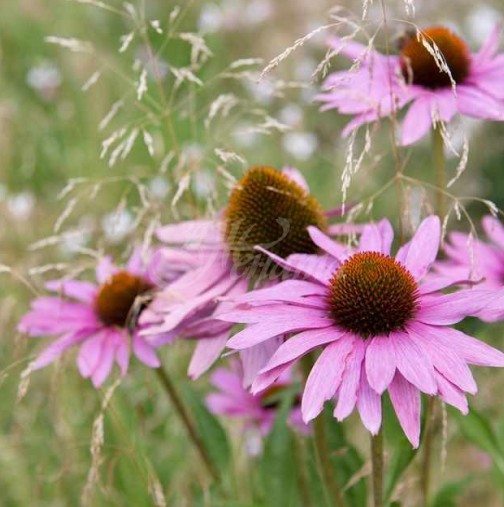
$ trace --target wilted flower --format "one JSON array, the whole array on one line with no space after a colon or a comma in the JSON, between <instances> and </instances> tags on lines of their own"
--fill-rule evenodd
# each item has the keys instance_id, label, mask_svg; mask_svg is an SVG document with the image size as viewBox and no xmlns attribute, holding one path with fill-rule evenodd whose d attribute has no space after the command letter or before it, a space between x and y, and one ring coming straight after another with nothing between
<instances>
[{"instance_id":1,"label":"wilted flower","mask_svg":"<svg viewBox=\"0 0 504 507\"><path fill-rule=\"evenodd\" d=\"M68 349L78 345L77 365L82 376L91 379L95 387L99 387L107 378L115 360L123 376L127 372L131 350L140 361L150 367L158 367L160 364L153 347L139 334L139 329L136 323L138 315L148 302L157 277L156 264L153 260L147 266L143 261L139 251L135 251L126 266L122 269L115 267L109 257L103 258L98 264L96 270L97 285L87 281L66 279L49 282L46 288L57 295L40 297L32 302L31 310L24 316L19 324L19 330L33 336L51 335L58 337L32 362L32 369L39 369L55 361Z\"/></svg>"},{"instance_id":2,"label":"wilted flower","mask_svg":"<svg viewBox=\"0 0 504 507\"><path fill-rule=\"evenodd\" d=\"M347 57L359 62L356 70L337 72L329 76L324 85L326 92L318 97L325 103L323 109L337 108L340 113L355 116L343 132L347 134L364 124L389 116L409 104L409 108L401 127L401 143L408 146L421 138L440 121L449 122L457 114L490 120L504 120L504 92L501 84L504 77L504 54L497 54L500 28L496 27L479 52L471 53L466 43L449 29L442 26L434 26L422 30L417 34L407 34L401 41L400 55L384 55L373 49L357 43L334 39L332 43L333 47Z\"/></svg>"},{"instance_id":3,"label":"wilted flower","mask_svg":"<svg viewBox=\"0 0 504 507\"><path fill-rule=\"evenodd\" d=\"M282 267L304 276L307 280L287 280L273 287L251 292L236 299L234 309L219 317L226 321L247 324L246 328L232 337L228 343L230 348L242 351L278 336L290 336L275 352L252 384L252 393L266 389L285 371L307 354L319 348L323 349L308 376L302 398L302 412L305 423L318 416L326 401L334 398L336 402L334 416L342 421L357 407L365 427L374 435L380 430L382 415L381 395L387 390L401 425L413 446L418 447L420 430L420 392L436 396L465 413L469 410L465 393L476 393L477 387L467 364L504 366L504 354L451 326L482 309L494 295L488 290L466 289L444 294L439 292L451 284L446 278L424 280L437 255L440 241L440 223L438 217L432 216L423 221L411 241L399 249L395 258L389 255L394 233L387 219L376 225L365 225L357 251L350 251L334 242L314 227L309 228L312 240L325 252L324 256L293 256L283 259L270 254Z\"/></svg>"},{"instance_id":4,"label":"wilted flower","mask_svg":"<svg viewBox=\"0 0 504 507\"><path fill-rule=\"evenodd\" d=\"M274 385L262 392L254 395L244 388L239 362L233 362L230 368L219 368L211 375L210 382L218 390L208 395L206 399L207 406L214 413L242 420L246 427L258 427L263 435L268 434L271 430L282 399L280 395L293 386L289 370L285 372ZM298 398L295 400L288 419L291 426L302 433L306 433L310 429L302 420Z\"/></svg>"}]
</instances>

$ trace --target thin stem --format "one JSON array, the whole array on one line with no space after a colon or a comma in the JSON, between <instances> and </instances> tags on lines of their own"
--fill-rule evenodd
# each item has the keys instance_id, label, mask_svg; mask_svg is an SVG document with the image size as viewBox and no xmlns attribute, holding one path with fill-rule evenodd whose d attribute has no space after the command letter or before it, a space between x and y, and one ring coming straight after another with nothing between
<instances>
[{"instance_id":1,"label":"thin stem","mask_svg":"<svg viewBox=\"0 0 504 507\"><path fill-rule=\"evenodd\" d=\"M383 447L383 435L381 429L378 434L370 437L371 445L372 475L373 495L374 507L384 507L383 498L383 478L384 470Z\"/></svg>"},{"instance_id":2,"label":"thin stem","mask_svg":"<svg viewBox=\"0 0 504 507\"><path fill-rule=\"evenodd\" d=\"M328 494L330 505L336 507L348 507L334 472L334 467L332 466L326 426L325 420L322 413L312 422L313 434L317 461L319 466L319 472L322 478L327 495ZM303 371L305 378L307 378L314 363L314 358L310 355L304 357L302 363Z\"/></svg>"},{"instance_id":3,"label":"thin stem","mask_svg":"<svg viewBox=\"0 0 504 507\"><path fill-rule=\"evenodd\" d=\"M442 218L445 214L445 193L444 191L446 187L446 163L444 155L444 141L442 135L440 126L435 126L432 132L432 143L433 159L436 175L436 183L438 190L436 198L436 210L438 215Z\"/></svg>"},{"instance_id":4,"label":"thin stem","mask_svg":"<svg viewBox=\"0 0 504 507\"><path fill-rule=\"evenodd\" d=\"M423 450L423 459L421 471L421 476L420 480L422 497L423 501L422 505L425 507L429 506L431 475L431 470L433 446L433 442L435 435L434 419L435 401L435 397L429 397L426 406L426 413Z\"/></svg>"},{"instance_id":5,"label":"thin stem","mask_svg":"<svg viewBox=\"0 0 504 507\"><path fill-rule=\"evenodd\" d=\"M185 427L192 442L207 470L214 481L220 482L220 475L209 455L207 450L184 403L176 389L166 370L161 366L155 370L160 381Z\"/></svg>"},{"instance_id":6,"label":"thin stem","mask_svg":"<svg viewBox=\"0 0 504 507\"><path fill-rule=\"evenodd\" d=\"M294 435L294 449L295 453L297 474L300 496L304 507L313 507L313 503L311 499L310 490L308 486L309 482L309 479L306 465L307 455L305 447L305 443L298 435Z\"/></svg>"}]
</instances>

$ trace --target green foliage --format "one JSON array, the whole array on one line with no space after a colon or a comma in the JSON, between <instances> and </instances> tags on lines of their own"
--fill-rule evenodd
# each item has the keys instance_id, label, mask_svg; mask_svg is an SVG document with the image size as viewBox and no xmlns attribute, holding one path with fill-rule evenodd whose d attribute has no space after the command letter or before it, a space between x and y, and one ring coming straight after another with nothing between
<instances>
[{"instance_id":1,"label":"green foliage","mask_svg":"<svg viewBox=\"0 0 504 507\"><path fill-rule=\"evenodd\" d=\"M431 507L458 507L458 498L463 491L467 487L470 482L470 477L461 481L453 482L446 484L440 489L431 503Z\"/></svg>"}]
</instances>

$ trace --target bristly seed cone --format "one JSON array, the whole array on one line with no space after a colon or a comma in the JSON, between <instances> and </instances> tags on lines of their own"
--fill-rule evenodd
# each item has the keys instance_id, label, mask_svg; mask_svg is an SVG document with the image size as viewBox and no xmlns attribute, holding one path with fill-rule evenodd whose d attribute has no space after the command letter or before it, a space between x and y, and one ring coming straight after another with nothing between
<instances>
[{"instance_id":1,"label":"bristly seed cone","mask_svg":"<svg viewBox=\"0 0 504 507\"><path fill-rule=\"evenodd\" d=\"M318 250L307 232L307 226L313 225L324 231L327 227L327 221L320 203L296 183L280 172L270 167L253 167L247 171L231 194L225 214L225 239L236 268L243 271L255 269L259 267L263 275L267 274L277 269L268 257L253 248L258 245L283 258L295 253L315 254Z\"/></svg>"},{"instance_id":2,"label":"bristly seed cone","mask_svg":"<svg viewBox=\"0 0 504 507\"><path fill-rule=\"evenodd\" d=\"M391 332L403 329L408 320L414 316L418 308L418 287L415 280L408 270L393 258L378 252L362 252L354 255L341 265L334 274L330 282L329 307L331 315L337 325L366 339L379 335L387 335Z\"/></svg>"},{"instance_id":3,"label":"bristly seed cone","mask_svg":"<svg viewBox=\"0 0 504 507\"><path fill-rule=\"evenodd\" d=\"M450 87L452 83L448 74L440 69L434 58L420 40L418 40L416 34L410 34L402 41L401 56L401 69L405 81L431 89ZM435 45L444 58L454 81L459 84L465 80L469 74L470 66L470 52L466 43L449 29L441 26L434 26L421 31L424 39L435 51Z\"/></svg>"},{"instance_id":4,"label":"bristly seed cone","mask_svg":"<svg viewBox=\"0 0 504 507\"><path fill-rule=\"evenodd\" d=\"M129 273L125 271L120 271L112 276L101 286L95 301L95 309L100 319L105 325L126 327L131 316L133 307L137 298L142 295L153 289L153 285L143 278Z\"/></svg>"}]
</instances>

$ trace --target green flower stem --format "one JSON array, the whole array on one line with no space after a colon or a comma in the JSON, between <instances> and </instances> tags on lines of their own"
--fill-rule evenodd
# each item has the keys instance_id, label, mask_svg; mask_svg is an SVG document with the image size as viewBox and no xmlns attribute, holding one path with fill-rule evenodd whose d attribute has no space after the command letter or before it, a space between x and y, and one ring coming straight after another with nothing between
<instances>
[{"instance_id":1,"label":"green flower stem","mask_svg":"<svg viewBox=\"0 0 504 507\"><path fill-rule=\"evenodd\" d=\"M220 475L209 454L183 401L168 374L165 368L162 366L155 369L157 375L160 382L168 396L181 420L188 434L191 441L199 455L209 474L215 482L220 482Z\"/></svg>"},{"instance_id":2,"label":"green flower stem","mask_svg":"<svg viewBox=\"0 0 504 507\"><path fill-rule=\"evenodd\" d=\"M440 126L435 126L432 131L432 144L433 160L436 176L436 185L438 189L436 200L436 211L442 220L445 213L445 199L446 177L446 163L444 155L444 141L442 135Z\"/></svg>"},{"instance_id":3,"label":"green flower stem","mask_svg":"<svg viewBox=\"0 0 504 507\"><path fill-rule=\"evenodd\" d=\"M337 507L348 507L341 488L334 473L334 467L332 466L329 445L328 441L326 423L322 413L312 423L315 448L317 460L319 467L319 471L323 481L325 489L330 501L330 505ZM302 365L305 378L306 380L314 363L314 358L310 355L302 359Z\"/></svg>"},{"instance_id":4,"label":"green flower stem","mask_svg":"<svg viewBox=\"0 0 504 507\"><path fill-rule=\"evenodd\" d=\"M423 503L421 504L426 507L429 505L430 495L431 470L433 446L433 442L435 435L434 413L435 409L435 398L431 396L427 399L426 409L423 451L423 459L422 463L420 483Z\"/></svg>"},{"instance_id":5,"label":"green flower stem","mask_svg":"<svg viewBox=\"0 0 504 507\"><path fill-rule=\"evenodd\" d=\"M383 497L384 499L383 482L384 469L383 446L383 434L381 429L378 434L370 437L371 449L372 473L373 501L373 507L384 507Z\"/></svg>"}]
</instances>

